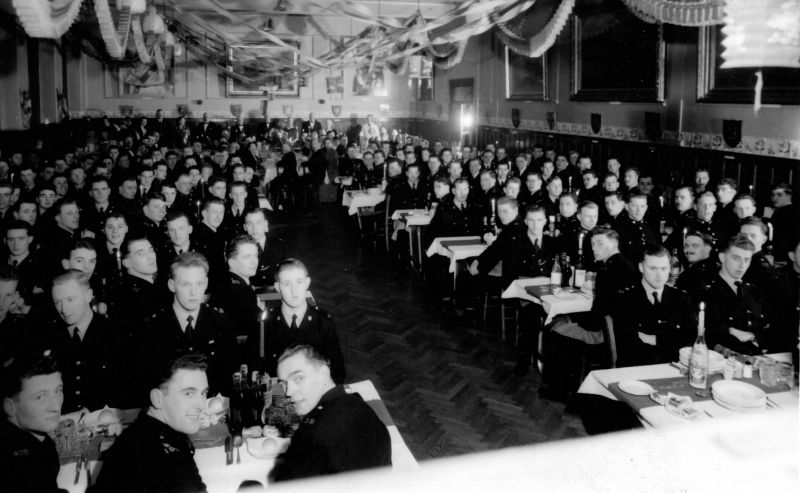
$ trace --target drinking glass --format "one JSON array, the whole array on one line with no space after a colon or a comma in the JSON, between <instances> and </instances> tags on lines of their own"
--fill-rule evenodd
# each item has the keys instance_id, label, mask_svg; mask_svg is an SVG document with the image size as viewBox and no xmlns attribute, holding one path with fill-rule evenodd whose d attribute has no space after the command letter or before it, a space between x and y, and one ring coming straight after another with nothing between
<instances>
[{"instance_id":1,"label":"drinking glass","mask_svg":"<svg viewBox=\"0 0 800 493\"><path fill-rule=\"evenodd\" d=\"M790 363L783 362L781 363L777 363L778 368L777 369L778 374L777 377L779 382L784 382L791 391L795 385L795 378L793 365Z\"/></svg>"},{"instance_id":2,"label":"drinking glass","mask_svg":"<svg viewBox=\"0 0 800 493\"><path fill-rule=\"evenodd\" d=\"M779 363L774 362L770 361L763 361L759 369L759 375L761 384L768 387L773 387L777 385L778 381L778 371Z\"/></svg>"}]
</instances>

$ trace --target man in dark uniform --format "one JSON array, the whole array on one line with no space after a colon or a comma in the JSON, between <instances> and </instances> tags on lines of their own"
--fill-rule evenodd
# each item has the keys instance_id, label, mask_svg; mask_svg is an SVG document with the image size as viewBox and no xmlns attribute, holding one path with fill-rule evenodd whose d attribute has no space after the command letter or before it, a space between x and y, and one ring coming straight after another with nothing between
<instances>
[{"instance_id":1,"label":"man in dark uniform","mask_svg":"<svg viewBox=\"0 0 800 493\"><path fill-rule=\"evenodd\" d=\"M277 266L275 288L281 296L281 306L269 309L264 329L263 343L260 329L248 336L247 348L249 355L248 359L254 363L256 368L264 369L271 375L275 375L279 356L286 348L298 344L308 344L313 346L329 359L332 378L337 383L343 383L346 375L345 366L334 321L328 313L316 306L308 306L307 293L311 280L304 264L296 259L287 259Z\"/></svg>"},{"instance_id":2,"label":"man in dark uniform","mask_svg":"<svg viewBox=\"0 0 800 493\"><path fill-rule=\"evenodd\" d=\"M575 227L559 235L558 240L559 250L568 255L573 263L576 263L580 253L584 267L589 271L596 271L592 254L591 245L591 240L592 232L597 225L599 213L599 206L595 203L588 201L580 203L578 213L574 216L578 219Z\"/></svg>"},{"instance_id":3,"label":"man in dark uniform","mask_svg":"<svg viewBox=\"0 0 800 493\"><path fill-rule=\"evenodd\" d=\"M425 207L428 194L428 190L420 180L420 166L416 162L407 166L406 171L407 180L398 187L391 199L390 207L392 212L397 209L421 209Z\"/></svg>"},{"instance_id":4,"label":"man in dark uniform","mask_svg":"<svg viewBox=\"0 0 800 493\"><path fill-rule=\"evenodd\" d=\"M98 236L102 233L106 218L116 210L115 206L110 202L111 189L107 177L103 176L93 176L90 181L90 189L89 194L92 199L92 204L81 212L81 223L83 228L93 232Z\"/></svg>"},{"instance_id":5,"label":"man in dark uniform","mask_svg":"<svg viewBox=\"0 0 800 493\"><path fill-rule=\"evenodd\" d=\"M258 268L256 274L251 278L251 282L254 286L261 287L274 283L275 275L275 268L278 262L285 256L276 245L279 244L274 240L268 240L267 235L269 228L269 224L267 219L265 210L258 208L250 211L246 213L244 221L244 228L247 234L251 236L255 241L258 249Z\"/></svg>"},{"instance_id":6,"label":"man in dark uniform","mask_svg":"<svg viewBox=\"0 0 800 493\"><path fill-rule=\"evenodd\" d=\"M143 322L157 312L165 303L167 293L163 282L157 276L158 267L156 254L154 248L145 236L129 234L122 246L121 253L123 266L126 270L118 287L112 295L114 309L128 334L134 336L142 328Z\"/></svg>"},{"instance_id":7,"label":"man in dark uniform","mask_svg":"<svg viewBox=\"0 0 800 493\"><path fill-rule=\"evenodd\" d=\"M198 252L203 254L210 266L210 277L212 284L225 277L225 240L220 229L225 213L225 206L223 201L215 198L210 198L204 202L201 214L202 220L194 229L191 240Z\"/></svg>"},{"instance_id":8,"label":"man in dark uniform","mask_svg":"<svg viewBox=\"0 0 800 493\"><path fill-rule=\"evenodd\" d=\"M130 389L129 369L123 351L125 339L118 327L111 321L93 312L91 305L93 294L89 284L89 277L83 272L71 270L54 278L51 294L58 320L49 320L46 314L40 315L40 319L31 323L24 336L20 351L26 355L43 354L48 350L62 370L66 389L63 408L65 412L73 412L83 408L98 409L106 405L123 408L131 407L135 404Z\"/></svg>"},{"instance_id":9,"label":"man in dark uniform","mask_svg":"<svg viewBox=\"0 0 800 493\"><path fill-rule=\"evenodd\" d=\"M667 208L667 225L673 228L673 231L665 241L664 245L670 250L677 249L680 253L683 249L684 235L689 229L689 225L693 223L696 219L694 188L688 185L683 185L675 189L674 194L674 208ZM681 261L685 261L685 257L681 257Z\"/></svg>"},{"instance_id":10,"label":"man in dark uniform","mask_svg":"<svg viewBox=\"0 0 800 493\"><path fill-rule=\"evenodd\" d=\"M155 250L157 254L166 249L169 241L164 220L166 213L166 204L164 195L160 192L150 192L145 196L141 209L141 213L134 218L136 220L133 226L135 234L146 236Z\"/></svg>"},{"instance_id":11,"label":"man in dark uniform","mask_svg":"<svg viewBox=\"0 0 800 493\"><path fill-rule=\"evenodd\" d=\"M688 263L686 268L679 276L676 283L676 287L681 290L685 291L694 297L701 288L714 277L719 273L719 267L716 257L711 255L713 248L713 240L708 234L688 229L684 243L683 251Z\"/></svg>"},{"instance_id":12,"label":"man in dark uniform","mask_svg":"<svg viewBox=\"0 0 800 493\"><path fill-rule=\"evenodd\" d=\"M688 227L707 234L711 236L714 240L715 252L724 247L726 241L723 227L714 217L717 207L716 199L711 192L705 192L697 198L696 207L696 219L688 224Z\"/></svg>"},{"instance_id":13,"label":"man in dark uniform","mask_svg":"<svg viewBox=\"0 0 800 493\"><path fill-rule=\"evenodd\" d=\"M669 278L671 258L665 247L652 245L645 248L638 268L642 274L642 281L623 289L615 299L615 307L612 313L616 338L617 360L617 367L657 364L675 361L680 348L691 344L694 338L695 316L688 294L665 284Z\"/></svg>"},{"instance_id":14,"label":"man in dark uniform","mask_svg":"<svg viewBox=\"0 0 800 493\"><path fill-rule=\"evenodd\" d=\"M661 242L658 235L649 225L645 220L645 216L648 208L647 201L647 196L639 192L635 192L630 195L627 214L623 213L617 225L618 232L620 236L620 251L625 256L633 263L639 261L645 246L649 243L660 244Z\"/></svg>"},{"instance_id":15,"label":"man in dark uniform","mask_svg":"<svg viewBox=\"0 0 800 493\"><path fill-rule=\"evenodd\" d=\"M270 475L271 481L280 481L318 476L391 465L391 441L387 428L360 395L347 393L343 387L335 383L328 359L312 346L302 345L286 349L280 357L278 365L278 376L286 385L286 393L302 421L285 453L278 460Z\"/></svg>"},{"instance_id":16,"label":"man in dark uniform","mask_svg":"<svg viewBox=\"0 0 800 493\"><path fill-rule=\"evenodd\" d=\"M246 336L255 332L262 310L255 290L250 280L257 272L259 258L257 245L254 239L248 235L239 235L229 242L227 248L227 255L229 271L228 276L223 285L222 289L216 290L210 304L219 308L229 315L237 336Z\"/></svg>"},{"instance_id":17,"label":"man in dark uniform","mask_svg":"<svg viewBox=\"0 0 800 493\"><path fill-rule=\"evenodd\" d=\"M27 311L19 294L18 289L18 277L14 271L4 267L0 272L0 367L17 353L17 348L20 343L25 331L25 318L22 312Z\"/></svg>"},{"instance_id":18,"label":"man in dark uniform","mask_svg":"<svg viewBox=\"0 0 800 493\"><path fill-rule=\"evenodd\" d=\"M246 204L247 194L247 184L242 181L238 181L231 184L229 194L230 201L226 208L224 219L221 228L225 237L228 240L244 233L244 225L246 213L250 208Z\"/></svg>"},{"instance_id":19,"label":"man in dark uniform","mask_svg":"<svg viewBox=\"0 0 800 493\"><path fill-rule=\"evenodd\" d=\"M3 403L3 411L0 423L0 491L19 493L51 493L64 492L58 488L57 479L60 465L55 443L48 435L57 429L64 399L62 377L53 358L39 356L35 358L17 358L8 366L2 369L0 380L0 397Z\"/></svg>"},{"instance_id":20,"label":"man in dark uniform","mask_svg":"<svg viewBox=\"0 0 800 493\"><path fill-rule=\"evenodd\" d=\"M146 367L150 367L150 361L166 361L174 351L194 352L204 354L208 362L208 378L212 392L227 394L232 386L231 376L240 362L231 320L223 311L203 303L209 280L208 275L209 267L205 258L200 253L188 252L175 257L170 268L169 290L175 294L170 305L161 309L155 316L146 323L136 338L137 362ZM147 368L141 368L145 375Z\"/></svg>"},{"instance_id":21,"label":"man in dark uniform","mask_svg":"<svg viewBox=\"0 0 800 493\"><path fill-rule=\"evenodd\" d=\"M785 293L784 302L780 307L779 312L773 319L777 325L776 330L770 334L770 352L792 351L794 366L798 368L798 336L798 327L800 327L800 239L798 239L793 250L788 253L789 263L777 273L781 291Z\"/></svg>"},{"instance_id":22,"label":"man in dark uniform","mask_svg":"<svg viewBox=\"0 0 800 493\"><path fill-rule=\"evenodd\" d=\"M182 253L190 251L196 251L195 245L191 242L191 235L194 230L188 215L182 211L178 210L169 213L165 220L169 242L166 248L158 253L158 268L159 272L167 272L174 258Z\"/></svg>"},{"instance_id":23,"label":"man in dark uniform","mask_svg":"<svg viewBox=\"0 0 800 493\"><path fill-rule=\"evenodd\" d=\"M776 261L787 261L786 255L791 249L796 240L800 237L800 209L797 205L793 203L793 197L792 188L786 183L781 183L772 187L771 192L771 202L774 209L769 221L773 224L773 235L772 242L774 246L775 258Z\"/></svg>"},{"instance_id":24,"label":"man in dark uniform","mask_svg":"<svg viewBox=\"0 0 800 493\"><path fill-rule=\"evenodd\" d=\"M513 253L512 245L518 243L520 237L526 232L526 227L518 212L518 204L512 197L500 197L497 202L497 213L500 219L501 229L500 233L496 236L492 233L487 233L484 238L488 246L470 266L470 272L474 275L480 274L482 278L481 286L496 284L488 288L507 287L509 283L515 279L515 271L503 269L502 277L493 281L489 278L489 274L499 262L503 261Z\"/></svg>"},{"instance_id":25,"label":"man in dark uniform","mask_svg":"<svg viewBox=\"0 0 800 493\"><path fill-rule=\"evenodd\" d=\"M717 209L714 216L714 220L719 224L723 233L722 241L726 241L731 236L737 233L740 221L734 211L735 205L735 198L737 195L737 185L736 181L730 178L723 178L717 185L717 191L716 196L718 200Z\"/></svg>"},{"instance_id":26,"label":"man in dark uniform","mask_svg":"<svg viewBox=\"0 0 800 493\"><path fill-rule=\"evenodd\" d=\"M41 264L30 250L34 240L32 232L33 228L29 223L20 220L10 221L5 232L5 241L8 251L7 265L16 275L19 281L18 291L27 304L32 304L35 298L42 294L47 283L46 274Z\"/></svg>"},{"instance_id":27,"label":"man in dark uniform","mask_svg":"<svg viewBox=\"0 0 800 493\"><path fill-rule=\"evenodd\" d=\"M729 240L726 247L719 255L722 266L718 274L708 282L696 296L695 307L702 301L706 306L706 339L710 348L718 344L744 354L761 354L767 349L768 319L763 309L765 307L762 293L753 285L742 279L750 265L755 248L752 242L745 235L737 234Z\"/></svg>"},{"instance_id":28,"label":"man in dark uniform","mask_svg":"<svg viewBox=\"0 0 800 493\"><path fill-rule=\"evenodd\" d=\"M43 233L36 239L40 247L40 260L44 262L42 268L49 273L59 272L60 262L64 253L70 246L75 239L80 237L80 212L76 201L69 199L60 199L53 207L55 221L53 225L43 228Z\"/></svg>"},{"instance_id":29,"label":"man in dark uniform","mask_svg":"<svg viewBox=\"0 0 800 493\"><path fill-rule=\"evenodd\" d=\"M206 492L206 488L194 459L194 447L189 436L198 432L200 428L200 416L206 408L206 399L209 391L206 360L199 354L185 354L160 363L149 387L149 407L139 415L136 421L119 436L103 461L103 466L91 493L116 493L156 491L190 493Z\"/></svg>"},{"instance_id":30,"label":"man in dark uniform","mask_svg":"<svg viewBox=\"0 0 800 493\"><path fill-rule=\"evenodd\" d=\"M474 203L482 210L481 217L490 218L496 214L496 210L492 209L492 204L494 200L496 209L496 200L504 194L496 185L496 176L494 170L484 170L480 172L479 187L470 193Z\"/></svg>"}]
</instances>

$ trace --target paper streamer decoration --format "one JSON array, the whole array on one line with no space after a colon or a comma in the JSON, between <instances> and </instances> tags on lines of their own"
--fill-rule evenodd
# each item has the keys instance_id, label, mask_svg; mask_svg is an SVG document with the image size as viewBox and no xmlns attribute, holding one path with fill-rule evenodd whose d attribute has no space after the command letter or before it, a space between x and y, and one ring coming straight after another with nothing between
<instances>
[{"instance_id":1,"label":"paper streamer decoration","mask_svg":"<svg viewBox=\"0 0 800 493\"><path fill-rule=\"evenodd\" d=\"M12 4L16 14L26 33L33 38L59 38L68 31L77 18L80 11L82 0L13 0Z\"/></svg>"}]
</instances>

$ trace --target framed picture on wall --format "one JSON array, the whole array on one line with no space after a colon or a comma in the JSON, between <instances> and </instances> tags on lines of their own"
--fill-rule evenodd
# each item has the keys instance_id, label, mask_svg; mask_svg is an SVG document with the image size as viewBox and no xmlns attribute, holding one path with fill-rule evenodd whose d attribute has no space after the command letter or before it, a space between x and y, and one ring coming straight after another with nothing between
<instances>
[{"instance_id":1,"label":"framed picture on wall","mask_svg":"<svg viewBox=\"0 0 800 493\"><path fill-rule=\"evenodd\" d=\"M723 51L721 26L712 26L699 28L698 56L697 101L707 103L733 103L752 104L754 100L754 89L756 81L755 71L761 70L763 79L762 104L800 105L800 69L772 67L766 68L745 68L721 69Z\"/></svg>"},{"instance_id":2,"label":"framed picture on wall","mask_svg":"<svg viewBox=\"0 0 800 493\"><path fill-rule=\"evenodd\" d=\"M260 43L258 44L233 44L228 47L228 69L254 82L248 83L232 77L226 77L226 92L228 97L259 97L264 96L265 91L278 98L299 98L300 81L296 70L299 59L298 52L281 46ZM299 49L300 43L293 40L285 40L286 43Z\"/></svg>"},{"instance_id":3,"label":"framed picture on wall","mask_svg":"<svg viewBox=\"0 0 800 493\"><path fill-rule=\"evenodd\" d=\"M515 53L506 46L505 55L506 100L543 101L548 99L546 79L547 75L546 66L546 54L536 58L529 57Z\"/></svg>"},{"instance_id":4,"label":"framed picture on wall","mask_svg":"<svg viewBox=\"0 0 800 493\"><path fill-rule=\"evenodd\" d=\"M573 17L572 36L571 100L581 101L658 102L664 101L664 74L665 46L661 24L647 24L636 17L619 1L603 0L586 1L577 7Z\"/></svg>"}]
</instances>

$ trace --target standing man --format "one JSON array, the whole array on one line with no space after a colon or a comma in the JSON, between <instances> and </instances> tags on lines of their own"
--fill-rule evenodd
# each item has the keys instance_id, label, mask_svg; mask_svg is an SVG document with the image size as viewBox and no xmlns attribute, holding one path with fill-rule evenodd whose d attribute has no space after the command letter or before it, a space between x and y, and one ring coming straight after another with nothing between
<instances>
[{"instance_id":1,"label":"standing man","mask_svg":"<svg viewBox=\"0 0 800 493\"><path fill-rule=\"evenodd\" d=\"M269 478L273 481L283 481L391 465L391 441L386 427L359 394L348 394L342 386L336 384L333 378L329 360L311 345L298 345L286 349L280 356L278 364L278 378L286 384L286 395L291 399L296 412L303 418L287 450L278 460Z\"/></svg>"},{"instance_id":2,"label":"standing man","mask_svg":"<svg viewBox=\"0 0 800 493\"><path fill-rule=\"evenodd\" d=\"M296 259L287 259L277 266L275 287L281 297L281 306L268 309L263 344L260 340L260 332L249 334L247 347L250 352L250 361L256 362L257 367L265 369L269 374L274 375L278 364L278 359L285 349L296 344L308 344L320 351L330 362L330 373L334 382L343 383L345 379L345 367L335 323L329 314L317 306L309 306L307 295L311 279L304 264ZM259 355L260 351L264 353L264 360Z\"/></svg>"}]
</instances>

